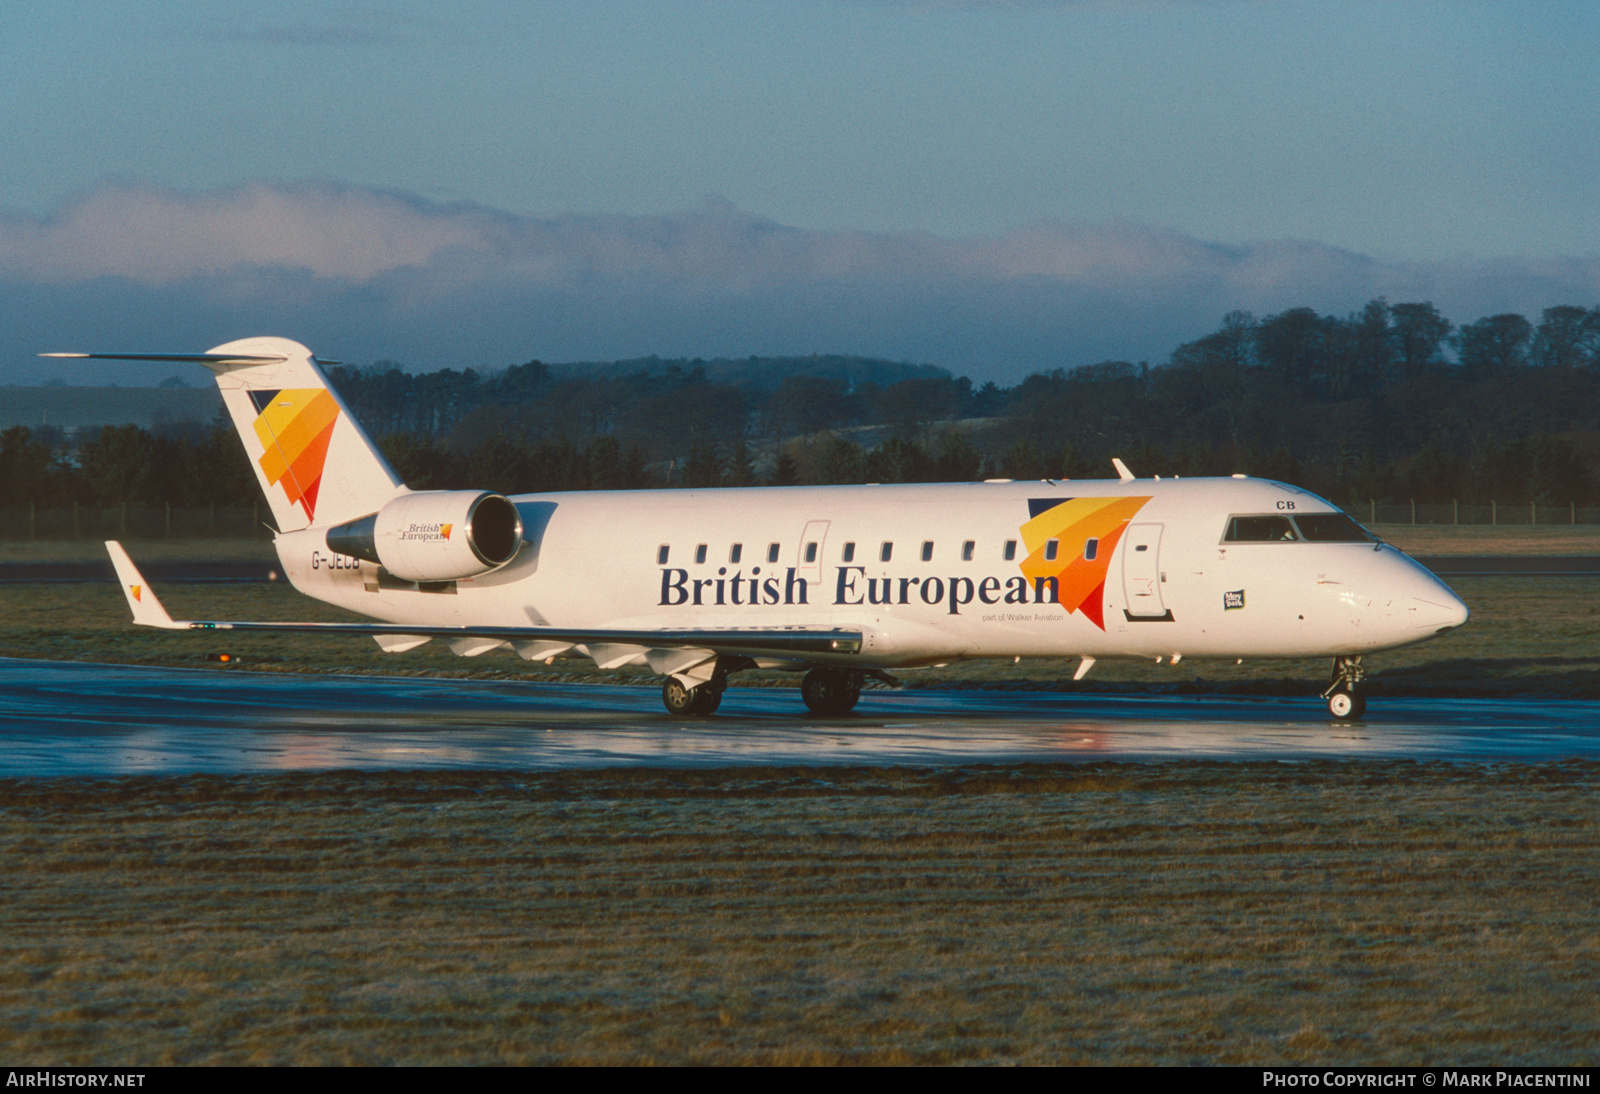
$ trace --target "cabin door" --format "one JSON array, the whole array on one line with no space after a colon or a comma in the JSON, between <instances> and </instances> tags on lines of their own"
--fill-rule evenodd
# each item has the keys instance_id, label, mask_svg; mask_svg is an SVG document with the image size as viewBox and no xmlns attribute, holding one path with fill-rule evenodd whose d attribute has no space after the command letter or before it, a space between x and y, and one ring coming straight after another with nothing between
<instances>
[{"instance_id":1,"label":"cabin door","mask_svg":"<svg viewBox=\"0 0 1600 1094\"><path fill-rule=\"evenodd\" d=\"M824 520L814 520L806 523L799 544L797 562L797 573L810 583L821 582L824 547L830 521Z\"/></svg>"},{"instance_id":2,"label":"cabin door","mask_svg":"<svg viewBox=\"0 0 1600 1094\"><path fill-rule=\"evenodd\" d=\"M1164 525L1159 523L1135 523L1128 527L1123 546L1123 581L1127 615L1130 620L1171 618L1164 603L1162 586L1165 578L1160 566L1159 549Z\"/></svg>"}]
</instances>

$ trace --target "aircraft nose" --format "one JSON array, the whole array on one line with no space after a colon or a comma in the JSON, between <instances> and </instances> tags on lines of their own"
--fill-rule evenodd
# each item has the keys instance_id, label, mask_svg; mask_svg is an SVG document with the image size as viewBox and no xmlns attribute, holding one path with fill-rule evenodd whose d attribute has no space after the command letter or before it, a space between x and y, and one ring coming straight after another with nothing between
<instances>
[{"instance_id":1,"label":"aircraft nose","mask_svg":"<svg viewBox=\"0 0 1600 1094\"><path fill-rule=\"evenodd\" d=\"M1433 634L1442 634L1463 625L1470 617L1470 609L1452 591L1435 579L1437 589L1412 598L1408 612L1413 628L1421 632Z\"/></svg>"},{"instance_id":2,"label":"aircraft nose","mask_svg":"<svg viewBox=\"0 0 1600 1094\"><path fill-rule=\"evenodd\" d=\"M1413 632L1425 635L1442 634L1466 623L1471 613L1466 604L1434 574L1412 560L1407 559L1413 568L1406 592L1410 594L1409 600L1400 600L1406 607L1406 615Z\"/></svg>"}]
</instances>

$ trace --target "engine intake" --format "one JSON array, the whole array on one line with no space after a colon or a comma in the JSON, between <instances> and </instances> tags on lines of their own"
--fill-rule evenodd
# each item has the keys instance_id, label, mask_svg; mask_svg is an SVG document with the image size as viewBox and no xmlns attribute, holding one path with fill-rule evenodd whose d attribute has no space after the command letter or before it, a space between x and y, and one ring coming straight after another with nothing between
<instances>
[{"instance_id":1,"label":"engine intake","mask_svg":"<svg viewBox=\"0 0 1600 1094\"><path fill-rule=\"evenodd\" d=\"M325 536L329 550L379 564L395 576L407 581L428 582L447 581L481 575L511 562L521 545L523 530L520 514L513 503L503 495L471 491L426 491L405 494L390 501L377 513L330 528Z\"/></svg>"}]
</instances>

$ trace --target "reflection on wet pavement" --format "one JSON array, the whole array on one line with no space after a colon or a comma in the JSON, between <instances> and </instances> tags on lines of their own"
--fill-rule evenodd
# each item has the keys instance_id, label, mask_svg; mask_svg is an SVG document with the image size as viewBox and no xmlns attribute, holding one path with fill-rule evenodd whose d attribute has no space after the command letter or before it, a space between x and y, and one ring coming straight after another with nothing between
<instances>
[{"instance_id":1,"label":"reflection on wet pavement","mask_svg":"<svg viewBox=\"0 0 1600 1094\"><path fill-rule=\"evenodd\" d=\"M1600 757L1600 705L1575 701L1374 698L1366 721L1352 725L1331 723L1318 698L1145 697L990 691L870 691L850 717L822 720L806 713L794 689L734 688L713 718L675 719L665 713L654 688L375 677L294 676L0 659L0 777L351 769L547 769L613 766L701 766L817 764L951 764L1128 760L1414 759L1526 762Z\"/></svg>"}]
</instances>

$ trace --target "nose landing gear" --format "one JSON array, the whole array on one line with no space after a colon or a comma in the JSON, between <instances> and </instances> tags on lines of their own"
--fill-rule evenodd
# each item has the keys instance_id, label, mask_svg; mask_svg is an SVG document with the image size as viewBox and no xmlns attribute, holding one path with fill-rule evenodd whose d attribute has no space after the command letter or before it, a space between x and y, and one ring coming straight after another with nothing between
<instances>
[{"instance_id":1,"label":"nose landing gear","mask_svg":"<svg viewBox=\"0 0 1600 1094\"><path fill-rule=\"evenodd\" d=\"M1332 677L1328 687L1321 695L1327 700L1329 712L1336 719L1342 721L1355 721L1362 717L1366 708L1366 701L1359 689L1365 674L1360 657L1339 657L1334 659Z\"/></svg>"}]
</instances>

